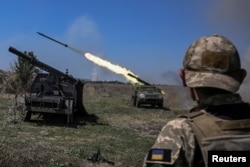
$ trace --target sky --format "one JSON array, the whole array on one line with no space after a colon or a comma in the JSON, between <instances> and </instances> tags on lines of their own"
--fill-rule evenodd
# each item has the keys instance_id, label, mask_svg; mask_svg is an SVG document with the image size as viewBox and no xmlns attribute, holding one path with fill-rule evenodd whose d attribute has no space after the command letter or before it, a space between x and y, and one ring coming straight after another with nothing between
<instances>
[{"instance_id":1,"label":"sky","mask_svg":"<svg viewBox=\"0 0 250 167\"><path fill-rule=\"evenodd\" d=\"M68 69L70 74L77 78L93 80L110 81L116 80L126 82L125 78L96 65L89 61L82 55L49 40L37 34L37 31L52 37L72 47L95 55L126 68L130 70L144 80L153 84L182 85L178 75L178 71L182 66L182 60L187 49L193 41L204 35L219 34L223 35L230 39L237 47L241 57L243 67L248 68L250 63L250 0L212 0L208 1L192 0L193 1L185 0L75 0L71 1L61 0L2 0L0 8L0 23L1 27L0 36L0 69L6 70L10 70L10 65L18 58L7 50L11 46L21 51L33 51L39 60L63 72ZM249 85L250 81L249 77L245 80L245 85Z\"/></svg>"}]
</instances>

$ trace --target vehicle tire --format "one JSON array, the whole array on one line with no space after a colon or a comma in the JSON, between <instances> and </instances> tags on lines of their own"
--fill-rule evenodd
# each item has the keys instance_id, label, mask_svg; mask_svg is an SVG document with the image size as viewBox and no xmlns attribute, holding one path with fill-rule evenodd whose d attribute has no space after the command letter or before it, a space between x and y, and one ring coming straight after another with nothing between
<instances>
[{"instance_id":1,"label":"vehicle tire","mask_svg":"<svg viewBox=\"0 0 250 167\"><path fill-rule=\"evenodd\" d=\"M73 113L68 115L67 116L67 124L73 124L74 122L74 114Z\"/></svg>"},{"instance_id":2,"label":"vehicle tire","mask_svg":"<svg viewBox=\"0 0 250 167\"><path fill-rule=\"evenodd\" d=\"M163 103L161 103L159 104L158 105L159 108L163 108Z\"/></svg>"},{"instance_id":3,"label":"vehicle tire","mask_svg":"<svg viewBox=\"0 0 250 167\"><path fill-rule=\"evenodd\" d=\"M31 117L31 111L27 111L25 116L24 119L25 123L26 122L30 121Z\"/></svg>"},{"instance_id":4,"label":"vehicle tire","mask_svg":"<svg viewBox=\"0 0 250 167\"><path fill-rule=\"evenodd\" d=\"M140 107L140 103L139 100L136 100L136 107L140 108L138 107Z\"/></svg>"},{"instance_id":5,"label":"vehicle tire","mask_svg":"<svg viewBox=\"0 0 250 167\"><path fill-rule=\"evenodd\" d=\"M131 100L132 106L136 106L136 99L132 98Z\"/></svg>"}]
</instances>

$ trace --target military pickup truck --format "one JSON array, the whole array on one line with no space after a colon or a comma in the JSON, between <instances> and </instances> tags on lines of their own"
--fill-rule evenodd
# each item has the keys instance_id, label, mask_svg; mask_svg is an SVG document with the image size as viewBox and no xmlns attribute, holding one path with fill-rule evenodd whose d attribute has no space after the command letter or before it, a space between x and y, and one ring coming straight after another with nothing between
<instances>
[{"instance_id":1,"label":"military pickup truck","mask_svg":"<svg viewBox=\"0 0 250 167\"><path fill-rule=\"evenodd\" d=\"M140 86L136 86L133 93L132 94L131 101L133 106L140 107L142 105L152 105L150 106L155 107L162 108L163 106L163 96L160 89L152 85L138 85Z\"/></svg>"}]
</instances>

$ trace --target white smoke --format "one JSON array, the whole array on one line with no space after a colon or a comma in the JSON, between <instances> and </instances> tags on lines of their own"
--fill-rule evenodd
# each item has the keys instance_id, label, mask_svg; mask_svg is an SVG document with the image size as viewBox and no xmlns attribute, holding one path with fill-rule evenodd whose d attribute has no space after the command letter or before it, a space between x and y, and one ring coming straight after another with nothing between
<instances>
[{"instance_id":1,"label":"white smoke","mask_svg":"<svg viewBox=\"0 0 250 167\"><path fill-rule=\"evenodd\" d=\"M172 71L168 70L169 71L166 71L160 75L166 80L166 82L167 84L172 85L182 85L182 82L177 72L175 71L176 72Z\"/></svg>"},{"instance_id":2,"label":"white smoke","mask_svg":"<svg viewBox=\"0 0 250 167\"><path fill-rule=\"evenodd\" d=\"M96 23L87 16L83 16L78 18L72 23L72 24L68 30L67 35L68 33L68 39L70 40L70 44L75 47L77 48L79 48L74 45L82 45L79 47L83 48L88 49L89 52L95 50L93 51L98 51L102 50L103 42L101 34L98 29L98 27Z\"/></svg>"},{"instance_id":3,"label":"white smoke","mask_svg":"<svg viewBox=\"0 0 250 167\"><path fill-rule=\"evenodd\" d=\"M85 15L80 17L73 21L67 32L67 36L68 42L71 46L75 46L73 48L69 48L75 51L74 49L75 48L83 48L79 53L83 55L84 55L84 52L99 53L101 53L97 55L102 55L103 51L103 39L100 32L99 32L97 24L89 17ZM93 64L88 61L83 60L84 63L85 61L85 65L82 64L80 70L81 68L84 72L88 71L90 76L93 81L101 80L106 77L106 74L103 69Z\"/></svg>"},{"instance_id":4,"label":"white smoke","mask_svg":"<svg viewBox=\"0 0 250 167\"><path fill-rule=\"evenodd\" d=\"M95 66L92 71L91 76L91 80L93 81L97 81L99 77L98 76L98 70L99 70L97 66Z\"/></svg>"},{"instance_id":5,"label":"white smoke","mask_svg":"<svg viewBox=\"0 0 250 167\"><path fill-rule=\"evenodd\" d=\"M91 76L92 80L96 80L101 78L101 80L106 79L112 76L108 75L111 73L107 73L106 69L116 74L122 75L125 78L133 83L136 83L137 81L136 79L126 74L130 73L135 76L136 76L134 73L124 67L121 66L117 64L114 64L106 59L101 57L102 53L98 47L100 48L102 39L100 33L98 32L97 25L91 20L87 17L83 16L74 21L74 22L68 31L69 38L73 40L75 42L77 40L83 41L82 45L80 48L84 48L84 50L82 51L74 48L79 48L72 44L73 42L70 42L73 47L69 46L68 47L72 50L82 55L87 59L95 64L97 66L102 67L104 68L98 68L94 66L94 68L92 72L91 71ZM100 53L98 54L92 54L94 53ZM88 41L86 42L84 44L84 41ZM77 42L78 44L81 42Z\"/></svg>"}]
</instances>

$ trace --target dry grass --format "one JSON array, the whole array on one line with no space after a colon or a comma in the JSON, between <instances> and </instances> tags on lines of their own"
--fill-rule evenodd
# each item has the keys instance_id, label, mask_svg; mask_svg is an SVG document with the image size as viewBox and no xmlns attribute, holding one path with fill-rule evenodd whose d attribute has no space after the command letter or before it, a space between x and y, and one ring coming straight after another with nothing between
<instances>
[{"instance_id":1,"label":"dry grass","mask_svg":"<svg viewBox=\"0 0 250 167\"><path fill-rule=\"evenodd\" d=\"M176 112L162 109L144 108L134 108L130 103L130 95L133 87L129 85L113 84L86 84L84 90L84 105L88 113L93 115L93 117L85 118L78 117L74 126L67 126L64 122L64 118L58 116L54 116L47 120L42 119L34 116L31 122L26 123L21 121L21 115L17 114L13 114L13 110L8 109L13 106L14 102L12 97L0 99L0 166L12 167L17 166L22 167L26 166L67 167L72 166L76 167L89 166L98 166L100 167L111 166L109 163L101 162L93 163L87 160L95 152L100 149L103 157L114 162L116 167L137 166L141 166L144 156L153 144L162 126L169 120L176 116ZM165 108L171 108L170 105ZM167 96L172 97L169 93ZM182 110L177 111L182 113Z\"/></svg>"}]
</instances>

